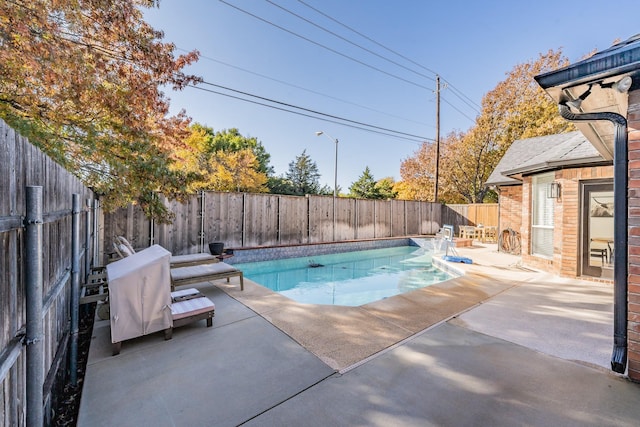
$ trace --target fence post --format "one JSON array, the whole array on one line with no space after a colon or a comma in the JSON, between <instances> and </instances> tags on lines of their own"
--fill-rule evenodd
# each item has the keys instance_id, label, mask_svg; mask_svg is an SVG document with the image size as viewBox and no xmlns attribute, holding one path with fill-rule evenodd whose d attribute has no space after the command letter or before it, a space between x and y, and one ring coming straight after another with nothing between
<instances>
[{"instance_id":1,"label":"fence post","mask_svg":"<svg viewBox=\"0 0 640 427\"><path fill-rule=\"evenodd\" d=\"M246 193L242 193L242 220L241 241L241 247L245 247L245 243L246 221Z\"/></svg>"},{"instance_id":2,"label":"fence post","mask_svg":"<svg viewBox=\"0 0 640 427\"><path fill-rule=\"evenodd\" d=\"M102 226L102 222L104 221L104 216L100 214L100 204L98 199L93 199L93 261L93 265L97 266L102 264L103 255L102 254L100 242L100 230Z\"/></svg>"},{"instance_id":3,"label":"fence post","mask_svg":"<svg viewBox=\"0 0 640 427\"><path fill-rule=\"evenodd\" d=\"M200 209L199 212L200 219L199 240L200 247L198 252L205 252L205 204L206 198L205 194L206 194L204 190L199 190Z\"/></svg>"},{"instance_id":4,"label":"fence post","mask_svg":"<svg viewBox=\"0 0 640 427\"><path fill-rule=\"evenodd\" d=\"M43 241L42 186L27 186L26 199L25 266L26 292L26 363L26 405L27 409L26 424L30 427L41 427L43 423L43 397L44 369L42 309L43 305Z\"/></svg>"},{"instance_id":5,"label":"fence post","mask_svg":"<svg viewBox=\"0 0 640 427\"><path fill-rule=\"evenodd\" d=\"M390 236L388 237L394 237L394 230L393 226L394 220L394 202L391 200L389 201L390 205L390 222L389 220L390 226Z\"/></svg>"},{"instance_id":6,"label":"fence post","mask_svg":"<svg viewBox=\"0 0 640 427\"><path fill-rule=\"evenodd\" d=\"M71 280L70 314L71 324L70 378L71 384L74 388L77 384L77 369L78 347L79 321L79 303L80 281L80 262L79 258L80 246L80 217L81 207L79 194L75 193L72 196L72 243L71 247L72 253Z\"/></svg>"},{"instance_id":7,"label":"fence post","mask_svg":"<svg viewBox=\"0 0 640 427\"><path fill-rule=\"evenodd\" d=\"M85 242L84 261L85 283L88 279L91 266L91 236L92 232L91 227L92 222L91 217L91 213L92 200L87 198L86 203L85 230Z\"/></svg>"},{"instance_id":8,"label":"fence post","mask_svg":"<svg viewBox=\"0 0 640 427\"><path fill-rule=\"evenodd\" d=\"M277 199L277 210L276 208L277 213L276 228L277 226L276 236L276 240L278 245L281 245L281 241L282 237L281 232L281 195L278 195L276 201Z\"/></svg>"}]
</instances>

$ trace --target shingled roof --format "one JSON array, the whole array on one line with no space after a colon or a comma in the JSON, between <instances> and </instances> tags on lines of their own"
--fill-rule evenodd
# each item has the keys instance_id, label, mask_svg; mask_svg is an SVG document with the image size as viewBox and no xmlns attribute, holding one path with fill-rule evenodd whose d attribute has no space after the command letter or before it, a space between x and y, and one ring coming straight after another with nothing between
<instances>
[{"instance_id":1,"label":"shingled roof","mask_svg":"<svg viewBox=\"0 0 640 427\"><path fill-rule=\"evenodd\" d=\"M514 141L494 170L484 185L491 186L516 185L521 184L520 177L525 174L553 170L570 166L581 166L608 163L580 131L525 139Z\"/></svg>"}]
</instances>

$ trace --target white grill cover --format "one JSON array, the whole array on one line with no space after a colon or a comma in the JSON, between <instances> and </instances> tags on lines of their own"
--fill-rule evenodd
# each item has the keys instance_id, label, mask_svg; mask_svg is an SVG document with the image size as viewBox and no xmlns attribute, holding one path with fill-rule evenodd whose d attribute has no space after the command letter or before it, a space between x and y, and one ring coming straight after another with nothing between
<instances>
[{"instance_id":1,"label":"white grill cover","mask_svg":"<svg viewBox=\"0 0 640 427\"><path fill-rule=\"evenodd\" d=\"M158 245L154 245L127 257L107 265L107 272L109 292L111 336L113 343L152 333L172 327L171 304L170 252Z\"/></svg>"}]
</instances>

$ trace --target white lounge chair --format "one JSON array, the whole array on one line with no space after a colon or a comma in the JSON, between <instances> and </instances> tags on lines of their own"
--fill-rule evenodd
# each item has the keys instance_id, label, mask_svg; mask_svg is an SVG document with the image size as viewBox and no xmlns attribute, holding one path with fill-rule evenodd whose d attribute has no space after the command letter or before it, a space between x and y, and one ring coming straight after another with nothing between
<instances>
[{"instance_id":1,"label":"white lounge chair","mask_svg":"<svg viewBox=\"0 0 640 427\"><path fill-rule=\"evenodd\" d=\"M240 290L244 291L243 276L242 271L224 262L217 262L219 263L196 265L187 267L173 268L170 270L172 291L175 287L225 278L230 282L230 278L238 275L240 282Z\"/></svg>"},{"instance_id":2,"label":"white lounge chair","mask_svg":"<svg viewBox=\"0 0 640 427\"><path fill-rule=\"evenodd\" d=\"M215 263L219 261L216 256L206 253L199 253L195 254L177 255L172 255L170 259L170 267L173 268L184 267L211 263ZM114 236L113 246L116 253L120 258L132 255L136 252L130 242L124 236Z\"/></svg>"}]
</instances>

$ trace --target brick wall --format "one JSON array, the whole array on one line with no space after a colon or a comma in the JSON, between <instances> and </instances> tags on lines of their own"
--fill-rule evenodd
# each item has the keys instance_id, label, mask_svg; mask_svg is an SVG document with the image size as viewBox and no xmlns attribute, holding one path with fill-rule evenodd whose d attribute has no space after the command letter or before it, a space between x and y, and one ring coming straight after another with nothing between
<instances>
[{"instance_id":1,"label":"brick wall","mask_svg":"<svg viewBox=\"0 0 640 427\"><path fill-rule=\"evenodd\" d=\"M629 173L629 190L628 194L629 206L629 213L628 246L629 250L628 303L628 375L632 379L640 382L640 90L629 92L628 127Z\"/></svg>"},{"instance_id":2,"label":"brick wall","mask_svg":"<svg viewBox=\"0 0 640 427\"><path fill-rule=\"evenodd\" d=\"M510 228L519 233L521 233L522 221L522 185L515 185L513 186L506 186L500 187L499 200L499 225L500 231Z\"/></svg>"},{"instance_id":3,"label":"brick wall","mask_svg":"<svg viewBox=\"0 0 640 427\"><path fill-rule=\"evenodd\" d=\"M528 266L550 272L561 276L574 278L580 276L580 181L613 178L613 166L598 166L592 167L563 169L556 171L554 180L561 184L561 197L556 199L554 209L554 251L552 259L543 258L531 255L530 251L531 207L532 181L531 177L524 177L522 186L509 187L508 191L501 187L500 200L500 212L501 228L504 228L502 221L511 221L517 224L515 203L516 197L520 198L519 205L521 206L520 227L523 263ZM638 286L640 291L640 131L638 141L638 198L638 280ZM506 208L502 206L503 201L508 204ZM637 332L640 334L640 324ZM516 195L517 188L520 194ZM638 302L640 309L640 298Z\"/></svg>"}]
</instances>

